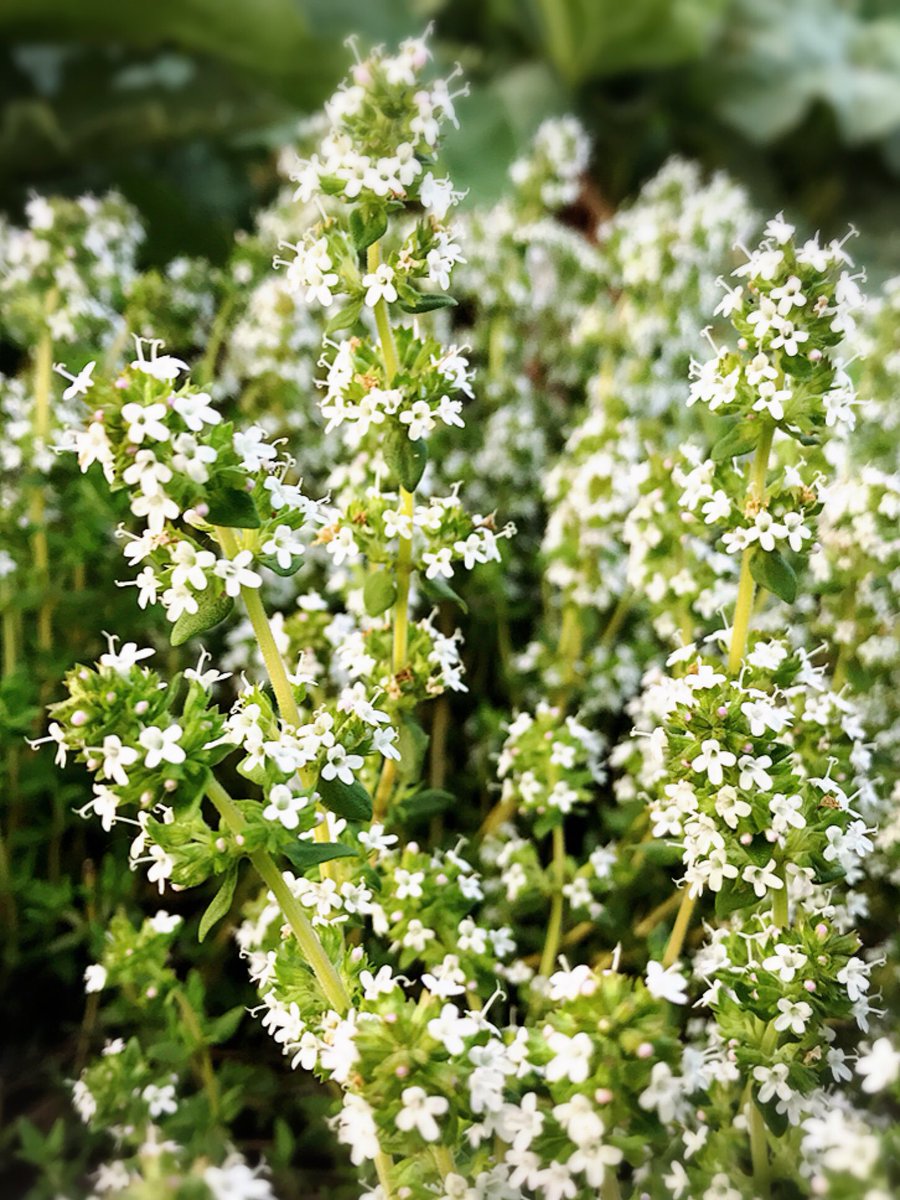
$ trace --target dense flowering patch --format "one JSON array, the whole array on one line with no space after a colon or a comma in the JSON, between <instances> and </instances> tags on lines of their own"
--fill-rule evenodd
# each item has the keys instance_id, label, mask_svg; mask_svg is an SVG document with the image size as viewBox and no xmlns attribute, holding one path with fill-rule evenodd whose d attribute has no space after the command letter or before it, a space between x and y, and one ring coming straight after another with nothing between
<instances>
[{"instance_id":1,"label":"dense flowering patch","mask_svg":"<svg viewBox=\"0 0 900 1200\"><path fill-rule=\"evenodd\" d=\"M896 990L896 947L879 910L900 878L897 755L898 466L873 433L894 368L852 370L846 357L886 340L896 295L867 308L844 242L799 236L781 214L766 224L757 249L741 250L755 221L740 187L673 160L632 204L580 235L558 212L580 204L591 144L572 117L544 122L495 208L470 209L440 163L440 137L464 89L433 77L425 38L358 59L345 83L282 161L292 180L220 272L186 261L139 277L132 262L139 230L121 201L31 202L28 230L3 230L0 252L15 339L39 345L31 377L3 381L4 475L28 466L0 569L8 675L24 642L13 589L30 540L43 582L65 524L51 484L83 489L105 524L90 550L116 578L122 616L97 659L69 667L45 733L60 768L82 766L78 812L113 838L128 827L131 865L166 907L138 922L118 911L83 979L112 1036L72 1083L74 1109L87 1127L112 1134L90 1176L91 1197L271 1200L278 1176L239 1147L257 1067L220 1052L250 1010L281 1069L319 1082L317 1127L368 1200L792 1199L883 1200L892 1193L897 1131L871 1106L900 1086L900 1050L885 1011ZM201 969L185 966L191 927L213 960L226 950L222 921L247 972L245 1003L221 1013ZM286 1171L294 1146L282 1120L269 1151ZM205 887L206 910L192 922L185 892ZM49 653L55 607L44 605L37 627ZM48 411L55 357L60 405Z\"/></svg>"}]
</instances>

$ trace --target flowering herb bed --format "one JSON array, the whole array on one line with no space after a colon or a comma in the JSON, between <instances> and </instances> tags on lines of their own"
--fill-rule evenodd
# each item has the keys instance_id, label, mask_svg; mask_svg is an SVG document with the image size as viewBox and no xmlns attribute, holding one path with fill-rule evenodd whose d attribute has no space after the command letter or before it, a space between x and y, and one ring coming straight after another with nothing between
<instances>
[{"instance_id":1,"label":"flowering herb bed","mask_svg":"<svg viewBox=\"0 0 900 1200\"><path fill-rule=\"evenodd\" d=\"M731 1200L819 1196L884 1200L895 1193L900 1054L891 1012L897 992L897 708L900 479L896 465L897 289L867 300L847 240L800 235L785 216L759 221L738 184L673 160L630 205L585 236L571 222L591 148L574 119L547 121L495 209L466 208L439 161L440 140L462 83L432 78L425 40L364 58L284 161L293 183L237 244L227 269L181 260L165 272L138 272L139 220L119 198L31 201L28 228L2 230L4 335L22 349L22 373L4 380L3 694L9 804L1 915L24 947L35 923L16 910L49 840L49 915L88 895L86 1007L71 1098L81 1122L21 1123L21 1154L42 1168L30 1195L265 1200L274 1195L368 1195L372 1200L614 1197ZM80 872L75 810L104 834L102 885L64 886ZM21 745L52 742L60 777L50 829L31 813L49 767ZM307 1159L332 1144L326 1184ZM273 1070L254 1022L282 1055Z\"/></svg>"}]
</instances>

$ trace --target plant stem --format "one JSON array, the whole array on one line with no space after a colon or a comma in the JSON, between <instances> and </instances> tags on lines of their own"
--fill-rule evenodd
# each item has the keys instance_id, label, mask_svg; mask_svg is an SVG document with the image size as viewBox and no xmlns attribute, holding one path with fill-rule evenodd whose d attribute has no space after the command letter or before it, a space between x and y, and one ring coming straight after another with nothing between
<instances>
[{"instance_id":1,"label":"plant stem","mask_svg":"<svg viewBox=\"0 0 900 1200\"><path fill-rule=\"evenodd\" d=\"M728 663L729 672L735 676L740 670L750 625L755 591L755 585L751 570L751 559L756 547L750 545L745 548L742 555L739 583ZM750 470L746 502L760 507L765 497L765 485L768 460L772 445L775 426L771 421L766 421L762 427Z\"/></svg>"},{"instance_id":2,"label":"plant stem","mask_svg":"<svg viewBox=\"0 0 900 1200\"><path fill-rule=\"evenodd\" d=\"M753 1171L754 1191L761 1200L768 1200L770 1193L769 1163L765 1123L762 1114L756 1104L751 1100L747 1109L747 1115L750 1139L751 1158Z\"/></svg>"},{"instance_id":3,"label":"plant stem","mask_svg":"<svg viewBox=\"0 0 900 1200\"><path fill-rule=\"evenodd\" d=\"M373 819L380 820L384 817L393 788L396 776L396 761L392 759L384 759L377 786L373 798Z\"/></svg>"},{"instance_id":4,"label":"plant stem","mask_svg":"<svg viewBox=\"0 0 900 1200\"><path fill-rule=\"evenodd\" d=\"M296 728L302 724L302 719L282 656L279 650L258 589L241 587L241 595L257 640L282 719ZM216 536L227 558L234 558L241 548L236 535L232 529L224 527L216 527ZM329 842L330 836L327 820L314 826L314 839L319 842ZM313 789L316 781L308 768L299 772L305 788ZM327 862L320 865L323 876L329 877L333 875L333 863Z\"/></svg>"},{"instance_id":5,"label":"plant stem","mask_svg":"<svg viewBox=\"0 0 900 1200\"><path fill-rule=\"evenodd\" d=\"M676 908L683 899L679 892L675 891L657 906L634 927L634 935L639 938L644 938L664 919L669 915L673 908Z\"/></svg>"},{"instance_id":6,"label":"plant stem","mask_svg":"<svg viewBox=\"0 0 900 1200\"><path fill-rule=\"evenodd\" d=\"M436 1145L432 1147L432 1151L436 1164L441 1175L442 1179L446 1180L448 1175L455 1173L455 1164L452 1152L448 1147L441 1145Z\"/></svg>"},{"instance_id":7,"label":"plant stem","mask_svg":"<svg viewBox=\"0 0 900 1200\"><path fill-rule=\"evenodd\" d=\"M393 1164L391 1158L380 1149L376 1152L374 1163L378 1180L383 1194L382 1200L392 1200L393 1194L391 1187L389 1172Z\"/></svg>"},{"instance_id":8,"label":"plant stem","mask_svg":"<svg viewBox=\"0 0 900 1200\"><path fill-rule=\"evenodd\" d=\"M52 647L52 606L49 595L49 551L46 524L46 503L43 484L36 484L33 489L29 506L29 518L33 527L32 540L33 558L41 595L36 628L37 646L44 652ZM33 432L35 443L46 449L50 437L51 421L50 399L52 375L52 341L49 329L45 327L37 345L34 368L34 405ZM51 293L47 303L47 316L55 305L55 296Z\"/></svg>"},{"instance_id":9,"label":"plant stem","mask_svg":"<svg viewBox=\"0 0 900 1200\"><path fill-rule=\"evenodd\" d=\"M691 896L688 888L684 888L675 922L672 929L662 960L662 966L668 967L674 964L680 957L685 937L688 930L696 903L696 899Z\"/></svg>"},{"instance_id":10,"label":"plant stem","mask_svg":"<svg viewBox=\"0 0 900 1200\"><path fill-rule=\"evenodd\" d=\"M605 1170L599 1193L600 1200L621 1200L621 1195L617 1175L613 1169L609 1168Z\"/></svg>"},{"instance_id":11,"label":"plant stem","mask_svg":"<svg viewBox=\"0 0 900 1200\"><path fill-rule=\"evenodd\" d=\"M209 1102L212 1114L217 1118L220 1111L220 1098L218 1085L206 1039L196 1013L187 996L181 987L177 987L172 990L172 995L179 1009L185 1027L195 1044L195 1052L197 1057L201 1081Z\"/></svg>"},{"instance_id":12,"label":"plant stem","mask_svg":"<svg viewBox=\"0 0 900 1200\"><path fill-rule=\"evenodd\" d=\"M251 622L276 699L282 718L296 728L302 724L300 712L280 653L258 589L241 588L241 596ZM232 528L216 527L216 536L226 556L232 560L242 549Z\"/></svg>"},{"instance_id":13,"label":"plant stem","mask_svg":"<svg viewBox=\"0 0 900 1200\"><path fill-rule=\"evenodd\" d=\"M18 647L16 613L13 607L11 586L7 581L2 586L2 598L3 662L3 676L7 677L15 673L18 663Z\"/></svg>"},{"instance_id":14,"label":"plant stem","mask_svg":"<svg viewBox=\"0 0 900 1200\"><path fill-rule=\"evenodd\" d=\"M350 1007L350 999L339 974L324 949L313 927L306 916L298 900L293 896L273 858L266 850L256 850L249 855L250 861L275 898L322 990L328 1001L337 1012L344 1015ZM243 835L246 827L243 816L230 796L214 777L210 776L206 792L227 826L236 836Z\"/></svg>"},{"instance_id":15,"label":"plant stem","mask_svg":"<svg viewBox=\"0 0 900 1200\"><path fill-rule=\"evenodd\" d=\"M549 976L554 966L561 938L564 902L563 889L565 878L565 846L563 825L561 823L553 827L552 835L553 856L552 860L553 888L550 914L544 946L540 964L539 973L545 977Z\"/></svg>"},{"instance_id":16,"label":"plant stem","mask_svg":"<svg viewBox=\"0 0 900 1200\"><path fill-rule=\"evenodd\" d=\"M392 673L395 678L405 670L408 661L409 599L412 568L412 522L414 511L414 494L400 485L400 512L409 520L410 538L399 537L395 572L397 591L392 610ZM384 365L386 386L390 387L399 369L399 363L391 326L387 302L381 297L374 307L374 316ZM397 771L389 768L390 763L385 763L378 789L378 811L381 815L387 810ZM367 248L367 268L373 274L381 263L380 243L376 242Z\"/></svg>"},{"instance_id":17,"label":"plant stem","mask_svg":"<svg viewBox=\"0 0 900 1200\"><path fill-rule=\"evenodd\" d=\"M633 593L630 588L623 592L601 636L600 641L601 646L608 648L612 646L631 608L633 600Z\"/></svg>"},{"instance_id":18,"label":"plant stem","mask_svg":"<svg viewBox=\"0 0 900 1200\"><path fill-rule=\"evenodd\" d=\"M788 904L789 899L786 872L782 864L778 869L778 873L783 883L782 888L773 890L773 901L772 905L773 923L778 928L785 928L789 925Z\"/></svg>"}]
</instances>

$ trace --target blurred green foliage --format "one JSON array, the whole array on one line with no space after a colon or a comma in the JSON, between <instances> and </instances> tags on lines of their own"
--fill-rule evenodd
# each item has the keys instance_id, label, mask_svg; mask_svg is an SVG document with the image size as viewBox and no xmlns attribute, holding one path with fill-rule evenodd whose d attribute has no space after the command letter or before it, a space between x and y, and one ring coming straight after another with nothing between
<instances>
[{"instance_id":1,"label":"blurred green foliage","mask_svg":"<svg viewBox=\"0 0 900 1200\"><path fill-rule=\"evenodd\" d=\"M609 201L618 202L675 150L727 168L749 181L768 206L788 203L815 224L853 218L883 240L882 259L897 262L894 193L900 166L900 12L891 0L581 0L206 0L159 0L151 7L127 0L6 0L0 6L0 62L0 206L16 213L29 189L66 192L117 185L143 212L150 225L149 257L160 262L179 252L223 257L234 230L274 188L273 151L289 137L299 117L317 108L346 70L348 33L364 42L397 40L435 21L439 56L461 61L472 84L461 133L448 147L448 159L475 201L497 196L508 165L544 115L575 109L595 135L597 181Z\"/></svg>"}]
</instances>

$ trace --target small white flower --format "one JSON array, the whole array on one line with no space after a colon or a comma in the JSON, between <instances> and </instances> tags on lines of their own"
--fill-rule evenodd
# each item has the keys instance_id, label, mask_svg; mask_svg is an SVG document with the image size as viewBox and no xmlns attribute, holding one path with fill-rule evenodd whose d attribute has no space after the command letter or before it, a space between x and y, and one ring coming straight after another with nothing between
<instances>
[{"instance_id":1,"label":"small white flower","mask_svg":"<svg viewBox=\"0 0 900 1200\"><path fill-rule=\"evenodd\" d=\"M687 979L674 964L666 968L659 962L651 960L647 963L646 982L648 991L657 999L664 999L673 1004L687 1004L688 996L686 990Z\"/></svg>"},{"instance_id":2,"label":"small white flower","mask_svg":"<svg viewBox=\"0 0 900 1200\"><path fill-rule=\"evenodd\" d=\"M224 580L225 590L230 597L238 597L242 588L258 589L262 583L261 576L250 568L253 558L252 552L246 549L241 551L231 559L220 558L216 561L215 574Z\"/></svg>"},{"instance_id":3,"label":"small white flower","mask_svg":"<svg viewBox=\"0 0 900 1200\"><path fill-rule=\"evenodd\" d=\"M426 1142L436 1142L440 1135L440 1130L435 1118L446 1113L450 1106L446 1098L439 1096L429 1097L422 1087L415 1086L404 1089L401 1096L401 1108L395 1119L396 1127L403 1132L410 1132L415 1129Z\"/></svg>"},{"instance_id":4,"label":"small white flower","mask_svg":"<svg viewBox=\"0 0 900 1200\"><path fill-rule=\"evenodd\" d=\"M395 302L399 296L393 283L394 271L392 267L385 263L381 263L374 272L364 275L362 279L362 286L366 288L365 303L368 307L373 307L383 300L389 303Z\"/></svg>"},{"instance_id":5,"label":"small white flower","mask_svg":"<svg viewBox=\"0 0 900 1200\"><path fill-rule=\"evenodd\" d=\"M185 761L186 753L179 743L183 733L179 725L173 724L165 728L151 726L142 730L139 736L139 744L146 750L144 764L149 769L156 769L163 761L176 765Z\"/></svg>"},{"instance_id":6,"label":"small white flower","mask_svg":"<svg viewBox=\"0 0 900 1200\"><path fill-rule=\"evenodd\" d=\"M793 1001L787 998L781 998L776 1002L779 1014L774 1021L774 1028L781 1033L788 1030L801 1037L813 1012L812 1007L804 1001Z\"/></svg>"},{"instance_id":7,"label":"small white flower","mask_svg":"<svg viewBox=\"0 0 900 1200\"><path fill-rule=\"evenodd\" d=\"M91 964L84 970L85 993L92 993L99 992L105 987L107 979L107 969L101 964Z\"/></svg>"},{"instance_id":8,"label":"small white flower","mask_svg":"<svg viewBox=\"0 0 900 1200\"><path fill-rule=\"evenodd\" d=\"M873 1043L868 1053L860 1057L855 1070L864 1078L862 1089L868 1093L875 1093L893 1085L900 1076L900 1052L896 1051L888 1037L880 1037Z\"/></svg>"}]
</instances>

